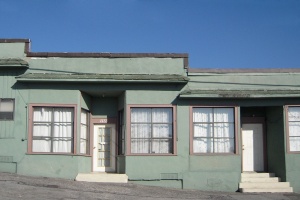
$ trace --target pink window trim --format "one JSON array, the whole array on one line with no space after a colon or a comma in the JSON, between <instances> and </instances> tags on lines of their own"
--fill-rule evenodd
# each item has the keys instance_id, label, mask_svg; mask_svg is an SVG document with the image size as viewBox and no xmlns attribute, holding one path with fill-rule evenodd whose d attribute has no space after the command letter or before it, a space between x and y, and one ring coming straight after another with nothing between
<instances>
[{"instance_id":1,"label":"pink window trim","mask_svg":"<svg viewBox=\"0 0 300 200\"><path fill-rule=\"evenodd\" d=\"M190 131L190 155L210 156L218 156L223 155L221 156L239 155L239 149L238 130L238 123L239 119L238 110L238 106L232 106L228 105L224 106L210 106L204 105L206 106L200 105L191 105L189 109L189 115L190 127L189 125ZM194 133L193 126L193 108L233 108L234 110L234 123L235 137L234 141L235 143L235 152L233 153L194 153L193 150L193 137Z\"/></svg>"},{"instance_id":2,"label":"pink window trim","mask_svg":"<svg viewBox=\"0 0 300 200\"><path fill-rule=\"evenodd\" d=\"M62 155L75 155L77 152L76 145L77 147L77 105L75 104L39 104L35 103L33 104L29 104L29 109L28 116L29 114L28 121L28 146L27 150L28 154L37 154ZM62 153L36 152L32 152L32 148L33 126L33 108L35 107L60 107L73 108L74 110L74 124L73 131L74 129L73 138L74 136L73 143L73 152L71 153Z\"/></svg>"},{"instance_id":3,"label":"pink window trim","mask_svg":"<svg viewBox=\"0 0 300 200\"><path fill-rule=\"evenodd\" d=\"M127 145L124 145L128 148L125 151L127 157L128 155L133 156L176 156L177 154L177 142L176 144L177 138L177 106L168 104L129 104L128 106L127 104L126 115L126 132L127 137L125 140L127 143ZM172 108L173 112L173 153L167 154L143 154L145 153L139 154L131 153L131 122L131 108Z\"/></svg>"},{"instance_id":4,"label":"pink window trim","mask_svg":"<svg viewBox=\"0 0 300 200\"><path fill-rule=\"evenodd\" d=\"M300 107L300 105L285 105L284 107L285 123L286 139L286 152L289 154L300 154L300 151L290 151L289 135L289 125L288 110L289 107Z\"/></svg>"}]
</instances>

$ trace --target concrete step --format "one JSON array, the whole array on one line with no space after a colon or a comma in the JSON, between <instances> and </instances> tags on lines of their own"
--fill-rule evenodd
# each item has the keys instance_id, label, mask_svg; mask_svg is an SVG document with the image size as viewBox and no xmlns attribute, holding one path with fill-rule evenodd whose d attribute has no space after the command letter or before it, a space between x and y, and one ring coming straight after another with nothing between
<instances>
[{"instance_id":1,"label":"concrete step","mask_svg":"<svg viewBox=\"0 0 300 200\"><path fill-rule=\"evenodd\" d=\"M241 180L241 182L247 182L254 183L269 182L273 182L277 183L275 182L280 182L280 178L278 177L261 178L256 178L242 177Z\"/></svg>"},{"instance_id":2,"label":"concrete step","mask_svg":"<svg viewBox=\"0 0 300 200\"><path fill-rule=\"evenodd\" d=\"M97 182L114 183L127 183L128 181L128 176L125 174L107 173L80 173L76 176L75 180L78 181L93 182Z\"/></svg>"},{"instance_id":3,"label":"concrete step","mask_svg":"<svg viewBox=\"0 0 300 200\"><path fill-rule=\"evenodd\" d=\"M288 188L290 187L290 183L288 182L280 182L274 183L270 182L260 183L245 183L243 182L239 184L239 187L242 188L250 188L248 189L257 188L262 188L260 189L265 188Z\"/></svg>"},{"instance_id":4,"label":"concrete step","mask_svg":"<svg viewBox=\"0 0 300 200\"><path fill-rule=\"evenodd\" d=\"M293 192L293 188L291 187L287 187L289 188L267 188L269 189L265 188L240 188L240 192L245 193L291 193Z\"/></svg>"},{"instance_id":5,"label":"concrete step","mask_svg":"<svg viewBox=\"0 0 300 200\"><path fill-rule=\"evenodd\" d=\"M247 192L252 193L288 193L293 192L293 188L291 187L289 182L279 182L281 178L275 177L275 173L258 173L252 172L246 173L245 172L241 174L241 182L239 185L239 191L245 193Z\"/></svg>"},{"instance_id":6,"label":"concrete step","mask_svg":"<svg viewBox=\"0 0 300 200\"><path fill-rule=\"evenodd\" d=\"M248 172L243 172L241 175L242 178L264 178L275 177L275 174L273 173L258 173L252 172L246 173Z\"/></svg>"}]
</instances>

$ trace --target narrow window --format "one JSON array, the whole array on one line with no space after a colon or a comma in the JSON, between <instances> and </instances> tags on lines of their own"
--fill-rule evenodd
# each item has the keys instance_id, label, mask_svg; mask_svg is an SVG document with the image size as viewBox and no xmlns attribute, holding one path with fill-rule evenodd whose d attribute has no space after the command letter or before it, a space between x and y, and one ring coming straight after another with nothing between
<instances>
[{"instance_id":1,"label":"narrow window","mask_svg":"<svg viewBox=\"0 0 300 200\"><path fill-rule=\"evenodd\" d=\"M193 110L193 153L235 153L235 125L234 108L220 108L194 107Z\"/></svg>"},{"instance_id":2,"label":"narrow window","mask_svg":"<svg viewBox=\"0 0 300 200\"><path fill-rule=\"evenodd\" d=\"M131 108L131 153L136 154L169 154L173 153L173 108Z\"/></svg>"},{"instance_id":3,"label":"narrow window","mask_svg":"<svg viewBox=\"0 0 300 200\"><path fill-rule=\"evenodd\" d=\"M80 154L89 154L89 112L83 109L81 111L81 123L80 140Z\"/></svg>"},{"instance_id":4,"label":"narrow window","mask_svg":"<svg viewBox=\"0 0 300 200\"><path fill-rule=\"evenodd\" d=\"M33 111L32 144L32 152L38 152L61 153L72 153L74 144L74 108L66 107L33 107Z\"/></svg>"},{"instance_id":5,"label":"narrow window","mask_svg":"<svg viewBox=\"0 0 300 200\"><path fill-rule=\"evenodd\" d=\"M291 106L289 107L288 108L288 122L289 136L288 141L289 139L289 150L292 152L300 152L300 107L297 107Z\"/></svg>"},{"instance_id":6,"label":"narrow window","mask_svg":"<svg viewBox=\"0 0 300 200\"><path fill-rule=\"evenodd\" d=\"M14 118L14 99L0 99L0 120L13 120Z\"/></svg>"}]
</instances>

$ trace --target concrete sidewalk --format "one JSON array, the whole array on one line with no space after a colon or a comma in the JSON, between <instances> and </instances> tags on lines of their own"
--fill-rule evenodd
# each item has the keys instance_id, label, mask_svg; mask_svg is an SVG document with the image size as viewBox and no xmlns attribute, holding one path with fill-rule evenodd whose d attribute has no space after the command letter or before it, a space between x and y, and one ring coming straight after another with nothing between
<instances>
[{"instance_id":1,"label":"concrete sidewalk","mask_svg":"<svg viewBox=\"0 0 300 200\"><path fill-rule=\"evenodd\" d=\"M293 200L300 199L300 194L291 193L283 194L273 194L269 193L261 194L247 194L237 193L215 192L209 192L193 190L187 190L173 189L158 187L137 185L132 183L122 184L100 183L77 182L70 180L51 178L47 178L23 176L15 174L4 173L0 173L0 200L8 200L23 199L27 200L48 199L62 199L66 200L73 199L118 199L133 200L148 199L146 200L155 199L161 200L180 199L207 199L230 200L242 199L249 200L247 199L264 200L270 199L283 200Z\"/></svg>"}]
</instances>

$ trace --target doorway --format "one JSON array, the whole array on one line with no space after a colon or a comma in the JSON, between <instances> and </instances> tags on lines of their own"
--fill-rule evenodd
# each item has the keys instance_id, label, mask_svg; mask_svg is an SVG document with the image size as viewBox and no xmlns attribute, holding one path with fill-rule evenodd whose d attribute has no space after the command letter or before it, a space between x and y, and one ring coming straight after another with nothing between
<instances>
[{"instance_id":1,"label":"doorway","mask_svg":"<svg viewBox=\"0 0 300 200\"><path fill-rule=\"evenodd\" d=\"M115 172L116 168L116 136L115 124L102 124L100 125L94 125L93 156L93 171L98 172Z\"/></svg>"}]
</instances>

